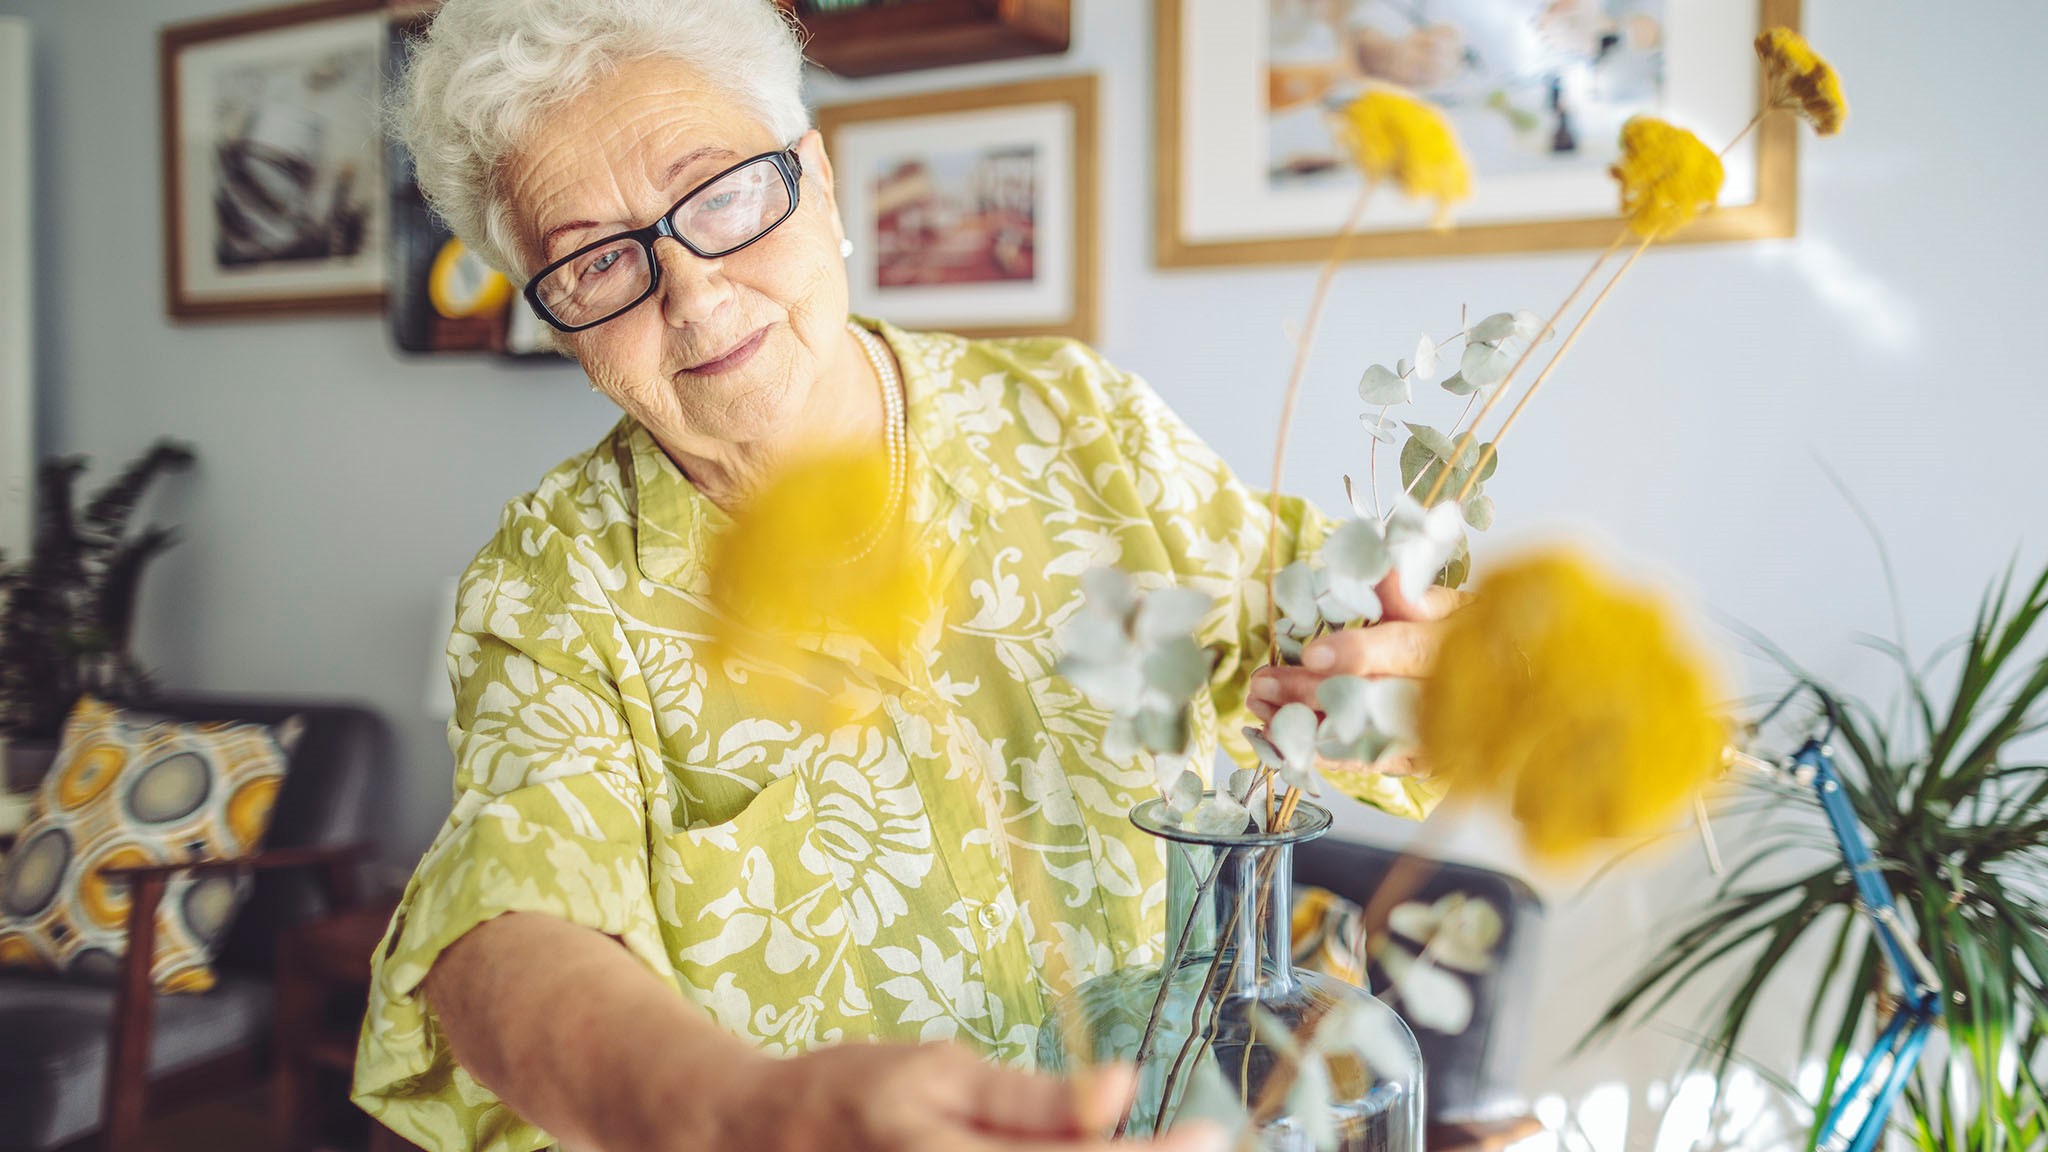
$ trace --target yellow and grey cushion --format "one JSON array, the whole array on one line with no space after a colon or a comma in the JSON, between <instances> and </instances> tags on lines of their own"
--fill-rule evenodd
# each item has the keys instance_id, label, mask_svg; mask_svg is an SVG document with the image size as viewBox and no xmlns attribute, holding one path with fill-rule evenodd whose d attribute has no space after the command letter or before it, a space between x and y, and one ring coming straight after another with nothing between
<instances>
[{"instance_id":1,"label":"yellow and grey cushion","mask_svg":"<svg viewBox=\"0 0 2048 1152\"><path fill-rule=\"evenodd\" d=\"M112 976L126 950L129 886L104 875L107 869L241 856L254 851L263 839L298 725L151 723L89 697L81 700L67 723L59 755L36 798L31 817L0 875L0 967L24 967L82 976ZM232 920L244 891L231 876L173 877L158 909L152 979L161 992L203 991L214 984L210 955Z\"/></svg>"}]
</instances>

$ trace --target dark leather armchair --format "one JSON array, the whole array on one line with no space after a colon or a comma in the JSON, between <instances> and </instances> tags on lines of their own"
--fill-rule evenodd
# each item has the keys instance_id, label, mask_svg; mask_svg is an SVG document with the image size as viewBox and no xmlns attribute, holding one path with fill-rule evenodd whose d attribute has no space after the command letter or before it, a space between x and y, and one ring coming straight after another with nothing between
<instances>
[{"instance_id":1,"label":"dark leather armchair","mask_svg":"<svg viewBox=\"0 0 2048 1152\"><path fill-rule=\"evenodd\" d=\"M1410 899L1428 904L1456 891L1490 902L1500 914L1505 927L1491 969L1468 980L1475 1001L1471 1024L1456 1036L1417 1028L1426 1074L1426 1103L1430 1128L1427 1145L1431 1152L1501 1148L1541 1130L1533 1120L1516 1112L1515 1074L1536 982L1535 965L1542 906L1530 887L1511 876L1470 865L1433 861L1429 875ZM1327 838L1295 846L1295 884L1319 886L1365 906L1400 854L1366 844ZM1374 965L1367 974L1375 988L1384 986L1386 976Z\"/></svg>"},{"instance_id":2,"label":"dark leather armchair","mask_svg":"<svg viewBox=\"0 0 2048 1152\"><path fill-rule=\"evenodd\" d=\"M273 1023L272 966L278 932L322 908L351 902L372 798L388 778L393 760L391 735L381 716L362 707L329 703L180 696L154 699L145 710L181 721L277 722L297 714L306 725L279 792L264 850L241 860L127 869L121 875L131 884L131 947L115 986L0 973L0 1152L31 1152L92 1145L96 1131L108 1152L134 1149L146 1114L181 1100L251 1082L261 1074ZM218 986L205 994L156 996L147 979L156 904L170 878L184 871L224 869L253 876L253 888L217 958Z\"/></svg>"}]
</instances>

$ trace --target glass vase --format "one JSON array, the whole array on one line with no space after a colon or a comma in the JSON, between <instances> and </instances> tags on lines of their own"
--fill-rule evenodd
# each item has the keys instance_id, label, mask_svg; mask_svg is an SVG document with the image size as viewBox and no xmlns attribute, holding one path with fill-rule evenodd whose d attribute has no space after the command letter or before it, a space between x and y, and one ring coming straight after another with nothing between
<instances>
[{"instance_id":1,"label":"glass vase","mask_svg":"<svg viewBox=\"0 0 2048 1152\"><path fill-rule=\"evenodd\" d=\"M1277 1152L1422 1152L1424 1110L1422 1064L1413 1035L1393 1010L1353 984L1292 966L1291 903L1293 845L1323 835L1332 823L1328 810L1302 802L1285 829L1205 834L1167 819L1162 800L1141 804L1130 817L1139 828L1166 841L1168 899L1164 965L1111 971L1088 981L1060 1004L1039 1035L1039 1066L1060 1072L1074 1068L1070 1046L1086 1045L1091 1062L1135 1064L1140 1078L1136 1100L1118 1135L1138 1139L1199 1118L1237 1132L1235 1147Z\"/></svg>"}]
</instances>

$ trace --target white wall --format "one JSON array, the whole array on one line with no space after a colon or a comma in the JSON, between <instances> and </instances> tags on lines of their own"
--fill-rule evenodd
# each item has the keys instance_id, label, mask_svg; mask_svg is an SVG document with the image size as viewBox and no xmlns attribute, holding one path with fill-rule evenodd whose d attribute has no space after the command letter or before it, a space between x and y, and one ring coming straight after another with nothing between
<instances>
[{"instance_id":1,"label":"white wall","mask_svg":"<svg viewBox=\"0 0 2048 1152\"><path fill-rule=\"evenodd\" d=\"M1845 137L1805 148L1797 241L1658 252L1644 261L1519 434L1494 485L1502 541L1560 529L1601 538L1692 590L1706 608L1760 628L1822 670L1876 682L1851 636L1890 628L1868 538L1820 472L1825 460L1869 508L1895 549L1911 638L1920 650L1966 626L1978 589L2017 551L2038 565L2048 524L2035 483L2048 404L2036 364L2048 239L2035 204L2048 171L2033 122L2045 94L2035 47L2048 37L2048 8L2028 0L1984 0L1967 11L1893 0L1808 0L1807 30L1843 70L1855 108ZM197 441L203 466L158 507L186 536L148 583L141 648L169 684L361 697L385 709L403 734L406 774L390 797L389 855L403 861L430 835L449 802L447 752L421 701L438 595L491 528L498 508L556 460L594 441L613 415L571 369L399 358L372 317L173 326L162 317L155 29L243 5L240 0L0 0L0 13L27 16L38 38L39 376L43 444L114 466L162 432ZM1147 378L1248 476L1265 474L1287 351L1285 331L1307 300L1311 269L1163 273L1151 267L1151 12L1143 0L1081 0L1072 55L853 84L823 80L815 95L829 101L1088 70L1102 75L1103 350ZM1290 485L1334 505L1341 471L1359 468L1353 385L1359 368L1446 327L1459 308L1543 307L1571 285L1586 257L1559 255L1353 266L1341 277L1296 434ZM1570 1063L1561 1056L1643 947L1645 918L1702 895L1692 855L1577 897L1554 884L1545 982L1525 1078L1531 1090L1585 1100L1595 1130L1629 1103L1630 1147L1653 1147L1646 1111L1680 1046L1653 1034ZM1511 861L1496 835L1467 830L1447 846L1483 860ZM1354 815L1346 830L1390 839L1406 830ZM1619 1128L1594 1144L1621 1148Z\"/></svg>"},{"instance_id":2,"label":"white wall","mask_svg":"<svg viewBox=\"0 0 2048 1152\"><path fill-rule=\"evenodd\" d=\"M31 35L26 21L0 18L0 554L15 555L25 550L30 538L33 415L31 254L30 95Z\"/></svg>"}]
</instances>

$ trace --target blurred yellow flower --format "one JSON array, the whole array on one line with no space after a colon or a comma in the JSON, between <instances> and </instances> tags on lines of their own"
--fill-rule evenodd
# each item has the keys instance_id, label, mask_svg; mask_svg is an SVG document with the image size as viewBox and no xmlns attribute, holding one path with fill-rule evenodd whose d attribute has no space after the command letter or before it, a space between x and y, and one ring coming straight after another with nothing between
<instances>
[{"instance_id":1,"label":"blurred yellow flower","mask_svg":"<svg viewBox=\"0 0 2048 1152\"><path fill-rule=\"evenodd\" d=\"M1719 157L1689 131L1653 117L1637 116L1626 122L1621 135L1622 158L1609 170L1621 186L1621 207L1631 229L1646 240L1666 236L1692 221L1697 214L1717 203L1725 174Z\"/></svg>"},{"instance_id":2,"label":"blurred yellow flower","mask_svg":"<svg viewBox=\"0 0 2048 1152\"><path fill-rule=\"evenodd\" d=\"M1450 204L1470 197L1471 178L1468 160L1448 120L1431 104L1388 89L1373 89L1346 104L1338 120L1338 134L1350 152L1354 162L1372 181L1392 180L1410 197L1435 200L1439 225L1445 221Z\"/></svg>"},{"instance_id":3,"label":"blurred yellow flower","mask_svg":"<svg viewBox=\"0 0 2048 1152\"><path fill-rule=\"evenodd\" d=\"M1840 130L1849 112L1837 71L1814 51L1803 37L1786 27L1772 28L1757 37L1754 47L1764 67L1768 108L1791 111L1807 120L1819 136L1833 135Z\"/></svg>"},{"instance_id":4,"label":"blurred yellow flower","mask_svg":"<svg viewBox=\"0 0 2048 1152\"><path fill-rule=\"evenodd\" d=\"M1482 582L1474 601L1449 618L1432 677L1425 681L1418 712L1423 759L1456 796L1504 800L1534 857L1564 863L1605 838L1643 834L1664 827L1720 771L1725 732L1714 712L1715 682L1703 658L1689 646L1664 606L1648 594L1612 584L1582 557L1550 550L1507 562Z\"/></svg>"},{"instance_id":5,"label":"blurred yellow flower","mask_svg":"<svg viewBox=\"0 0 2048 1152\"><path fill-rule=\"evenodd\" d=\"M883 453L837 451L803 456L780 469L738 511L714 542L709 567L709 589L720 631L713 641L724 651L778 660L787 646L807 636L845 636L864 640L893 662L930 610L929 569L914 554L899 522L877 523L890 505L890 470Z\"/></svg>"}]
</instances>

